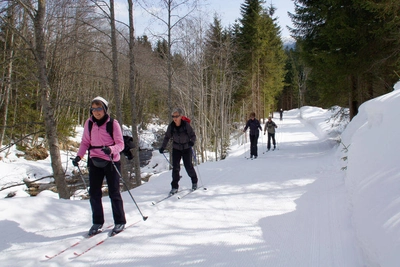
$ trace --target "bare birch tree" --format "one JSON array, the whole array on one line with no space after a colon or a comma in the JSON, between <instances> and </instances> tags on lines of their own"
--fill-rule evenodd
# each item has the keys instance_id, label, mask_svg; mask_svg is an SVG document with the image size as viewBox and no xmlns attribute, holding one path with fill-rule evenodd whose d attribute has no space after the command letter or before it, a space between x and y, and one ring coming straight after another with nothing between
<instances>
[{"instance_id":1,"label":"bare birch tree","mask_svg":"<svg viewBox=\"0 0 400 267\"><path fill-rule=\"evenodd\" d=\"M64 172L61 161L59 143L57 133L57 124L55 118L54 108L51 101L52 95L52 91L48 79L48 75L46 53L46 42L48 39L46 35L46 0L38 0L35 8L34 4L29 1L25 1L17 0L17 3L24 8L33 22L34 30L34 43L31 47L36 61L37 69L37 76L39 84L41 99L42 109L44 120L46 136L49 148L52 168L54 177L58 192L60 198L69 199L70 197L70 193L67 186Z\"/></svg>"},{"instance_id":2,"label":"bare birch tree","mask_svg":"<svg viewBox=\"0 0 400 267\"><path fill-rule=\"evenodd\" d=\"M186 19L196 10L198 0L159 0L160 10L166 10L166 14L161 13L153 10L156 10L149 7L154 4L154 1L149 1L143 0L138 3L152 16L166 28L166 31L163 33L153 33L153 35L166 41L167 45L166 57L167 65L168 89L168 105L169 111L172 111L173 106L172 93L173 74L174 72L172 62L173 61L172 56L173 45L179 41L178 35L174 35L174 30ZM183 9L187 11L182 12Z\"/></svg>"},{"instance_id":3,"label":"bare birch tree","mask_svg":"<svg viewBox=\"0 0 400 267\"><path fill-rule=\"evenodd\" d=\"M5 135L5 130L7 126L7 120L9 105L12 80L13 67L14 43L14 31L10 29L11 27L6 29L5 35L4 48L4 62L9 62L5 64L7 67L4 72L2 76L4 77L1 88L1 95L3 96L0 102L0 110L3 109L2 126L0 133L0 148L3 144L3 142ZM7 11L7 15L6 17L7 21L10 25L14 25L14 8L11 3L8 3Z\"/></svg>"},{"instance_id":4,"label":"bare birch tree","mask_svg":"<svg viewBox=\"0 0 400 267\"><path fill-rule=\"evenodd\" d=\"M132 0L128 0L129 20L129 64L130 68L129 69L129 88L131 103L132 125L132 135L135 146L134 151L134 165L136 184L137 186L141 185L140 159L139 158L139 141L137 127L138 123L137 122L136 109L135 86L135 77L136 75L134 49L135 47L134 29L133 12L133 4Z\"/></svg>"}]
</instances>

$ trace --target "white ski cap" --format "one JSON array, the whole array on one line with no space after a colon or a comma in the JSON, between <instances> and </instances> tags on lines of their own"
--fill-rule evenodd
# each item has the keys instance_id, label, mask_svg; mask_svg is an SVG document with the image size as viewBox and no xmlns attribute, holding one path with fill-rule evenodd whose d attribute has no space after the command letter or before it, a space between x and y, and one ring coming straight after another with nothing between
<instances>
[{"instance_id":1,"label":"white ski cap","mask_svg":"<svg viewBox=\"0 0 400 267\"><path fill-rule=\"evenodd\" d=\"M108 101L103 98L99 96L98 96L94 98L91 103L93 103L95 101L101 101L104 107L106 114L108 110Z\"/></svg>"}]
</instances>

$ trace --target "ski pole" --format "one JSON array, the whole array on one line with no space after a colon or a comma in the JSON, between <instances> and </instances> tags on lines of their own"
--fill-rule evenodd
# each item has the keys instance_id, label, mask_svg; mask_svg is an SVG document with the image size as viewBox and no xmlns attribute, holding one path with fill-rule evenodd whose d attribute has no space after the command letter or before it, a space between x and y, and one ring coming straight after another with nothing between
<instances>
[{"instance_id":1,"label":"ski pole","mask_svg":"<svg viewBox=\"0 0 400 267\"><path fill-rule=\"evenodd\" d=\"M173 169L173 166L167 158L164 153L160 153L163 154L164 157L169 164L172 169ZM180 175L180 178L182 178L182 175Z\"/></svg>"},{"instance_id":2,"label":"ski pole","mask_svg":"<svg viewBox=\"0 0 400 267\"><path fill-rule=\"evenodd\" d=\"M164 153L162 153L164 157L171 167L172 168L173 168L172 164L170 162L167 158Z\"/></svg>"},{"instance_id":3,"label":"ski pole","mask_svg":"<svg viewBox=\"0 0 400 267\"><path fill-rule=\"evenodd\" d=\"M82 180L86 190L89 196L89 190L86 183L84 179L80 168L79 165L75 166L79 169L78 170L80 176ZM74 160L74 158L69 158L72 160Z\"/></svg>"},{"instance_id":4,"label":"ski pole","mask_svg":"<svg viewBox=\"0 0 400 267\"><path fill-rule=\"evenodd\" d=\"M137 208L141 215L144 221L146 221L148 217L149 216L144 216L139 207L137 203L131 193L127 185L123 179L121 174L117 168L111 157L111 155L109 155L110 160L116 171L120 177L120 179L124 185L129 194Z\"/></svg>"},{"instance_id":5,"label":"ski pole","mask_svg":"<svg viewBox=\"0 0 400 267\"><path fill-rule=\"evenodd\" d=\"M244 139L243 141L244 151L244 157L247 158L246 156L247 150L246 146L247 142L246 143L247 139L247 136L245 131L243 135Z\"/></svg>"},{"instance_id":6,"label":"ski pole","mask_svg":"<svg viewBox=\"0 0 400 267\"><path fill-rule=\"evenodd\" d=\"M196 164L197 174L198 172L198 177L200 181L203 186L203 189L206 190L208 189L205 186L204 188L204 184L202 180L198 166L198 163L197 158L195 152L193 148L191 148L193 156L194 156L194 160Z\"/></svg>"},{"instance_id":7,"label":"ski pole","mask_svg":"<svg viewBox=\"0 0 400 267\"><path fill-rule=\"evenodd\" d=\"M279 150L278 144L279 144L281 140L280 141L281 135L279 131L277 132L276 143L276 149ZM280 123L279 125L278 123L278 128L281 127Z\"/></svg>"},{"instance_id":8,"label":"ski pole","mask_svg":"<svg viewBox=\"0 0 400 267\"><path fill-rule=\"evenodd\" d=\"M264 137L265 133L263 135L263 131L261 131L262 139L262 141L261 150L265 150L265 147L264 149L262 148L267 146L266 145L264 141ZM265 154L265 152L262 153Z\"/></svg>"},{"instance_id":9,"label":"ski pole","mask_svg":"<svg viewBox=\"0 0 400 267\"><path fill-rule=\"evenodd\" d=\"M244 143L244 139L242 135L241 138L241 144L243 145L244 155L246 154L245 144Z\"/></svg>"},{"instance_id":10,"label":"ski pole","mask_svg":"<svg viewBox=\"0 0 400 267\"><path fill-rule=\"evenodd\" d=\"M266 149L267 143L266 145L267 139L267 135L266 137L265 132L266 131L262 132L263 140L264 152Z\"/></svg>"},{"instance_id":11,"label":"ski pole","mask_svg":"<svg viewBox=\"0 0 400 267\"><path fill-rule=\"evenodd\" d=\"M280 141L279 139L280 137L279 131L277 134L278 136L277 135L276 145L276 149L279 150L279 146L278 145Z\"/></svg>"}]
</instances>

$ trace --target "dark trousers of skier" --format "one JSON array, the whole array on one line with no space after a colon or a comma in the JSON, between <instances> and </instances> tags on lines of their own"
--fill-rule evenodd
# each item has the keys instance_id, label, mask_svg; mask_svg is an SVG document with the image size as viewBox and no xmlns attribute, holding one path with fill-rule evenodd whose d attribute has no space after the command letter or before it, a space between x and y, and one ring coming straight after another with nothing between
<instances>
[{"instance_id":1,"label":"dark trousers of skier","mask_svg":"<svg viewBox=\"0 0 400 267\"><path fill-rule=\"evenodd\" d=\"M119 176L111 162L103 168L99 168L95 166L90 160L89 163L89 183L90 187L89 190L93 224L104 224L104 214L102 202L102 185L105 176L107 181L108 189L108 193L111 200L112 211L115 224L126 224L126 220L123 205L123 201L120 193L120 189ZM120 161L114 163L120 172Z\"/></svg>"},{"instance_id":2,"label":"dark trousers of skier","mask_svg":"<svg viewBox=\"0 0 400 267\"><path fill-rule=\"evenodd\" d=\"M268 137L267 148L269 151L271 147L271 138L275 149L276 145L275 136L275 133L268 133Z\"/></svg>"},{"instance_id":3,"label":"dark trousers of skier","mask_svg":"<svg viewBox=\"0 0 400 267\"><path fill-rule=\"evenodd\" d=\"M172 150L172 164L173 162L172 178L171 187L175 189L179 189L180 171L180 162L182 158L183 160L184 166L188 175L191 179L192 180L192 184L197 184L198 180L194 167L192 163L192 148L188 148L188 149L181 150L175 149Z\"/></svg>"},{"instance_id":4,"label":"dark trousers of skier","mask_svg":"<svg viewBox=\"0 0 400 267\"><path fill-rule=\"evenodd\" d=\"M250 135L250 156L254 156L257 157L258 155L258 145L257 147L259 135Z\"/></svg>"}]
</instances>

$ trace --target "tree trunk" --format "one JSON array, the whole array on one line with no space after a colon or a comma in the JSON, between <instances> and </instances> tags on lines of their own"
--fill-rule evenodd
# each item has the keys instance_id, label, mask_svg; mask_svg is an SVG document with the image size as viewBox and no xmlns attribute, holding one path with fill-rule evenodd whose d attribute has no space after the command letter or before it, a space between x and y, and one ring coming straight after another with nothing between
<instances>
[{"instance_id":1,"label":"tree trunk","mask_svg":"<svg viewBox=\"0 0 400 267\"><path fill-rule=\"evenodd\" d=\"M3 142L5 135L5 131L7 124L7 120L8 112L10 97L11 86L13 62L14 44L14 32L11 30L6 30L6 39L4 47L5 57L8 61L8 67L5 81L4 82L4 92L3 96L4 96L2 105L4 106L3 113L2 124L3 126L0 135L0 148L3 144ZM13 9L11 6L8 10L8 15L10 25L14 25L14 14ZM9 48L7 46L9 40ZM10 36L8 39L8 35ZM0 106L1 109L1 103Z\"/></svg>"},{"instance_id":2,"label":"tree trunk","mask_svg":"<svg viewBox=\"0 0 400 267\"><path fill-rule=\"evenodd\" d=\"M139 141L137 129L136 101L135 92L135 67L134 48L134 44L135 40L134 35L133 7L133 0L128 0L129 20L129 57L130 61L129 80L131 106L132 122L132 135L135 148L133 149L135 178L136 180L136 185L139 186L141 185L141 173L140 169L139 146Z\"/></svg>"},{"instance_id":3,"label":"tree trunk","mask_svg":"<svg viewBox=\"0 0 400 267\"><path fill-rule=\"evenodd\" d=\"M358 111L358 101L356 100L357 84L357 78L352 75L349 79L350 80L350 84L349 101L350 120L352 120L353 117L357 115Z\"/></svg>"},{"instance_id":4,"label":"tree trunk","mask_svg":"<svg viewBox=\"0 0 400 267\"><path fill-rule=\"evenodd\" d=\"M46 135L50 152L51 164L54 175L55 182L58 192L60 198L66 199L70 199L70 193L66 184L64 172L62 166L59 147L56 122L54 116L54 110L51 104L51 92L47 76L45 43L44 24L46 8L46 0L38 0L38 8L35 16L34 17L35 45L35 54L38 71L38 76L41 95L41 103L43 107L43 111Z\"/></svg>"},{"instance_id":5,"label":"tree trunk","mask_svg":"<svg viewBox=\"0 0 400 267\"><path fill-rule=\"evenodd\" d=\"M112 81L113 85L114 99L116 107L116 117L121 126L122 134L123 132L123 119L122 110L120 89L119 82L119 72L118 67L119 63L118 58L118 53L117 42L115 21L114 0L110 0L110 22L111 34L112 56ZM130 179L127 168L127 161L125 157L121 155L121 172L122 178L126 184L128 188L132 188L132 183L131 185Z\"/></svg>"},{"instance_id":6,"label":"tree trunk","mask_svg":"<svg viewBox=\"0 0 400 267\"><path fill-rule=\"evenodd\" d=\"M116 35L115 17L114 4L114 0L110 0L110 20L111 34L112 56L112 69L113 77L112 75L115 102L116 108L116 114L117 120L121 123L121 127L122 127L123 119L121 106L121 100L119 84L119 80L118 63L119 63L118 58L117 38Z\"/></svg>"},{"instance_id":7,"label":"tree trunk","mask_svg":"<svg viewBox=\"0 0 400 267\"><path fill-rule=\"evenodd\" d=\"M167 68L168 88L168 103L169 113L173 112L172 111L172 63L172 59L171 50L172 46L171 35L172 26L171 25L171 2L169 2L168 7L168 34L167 38L168 38L167 44L168 42L167 60L167 64L168 70Z\"/></svg>"}]
</instances>

